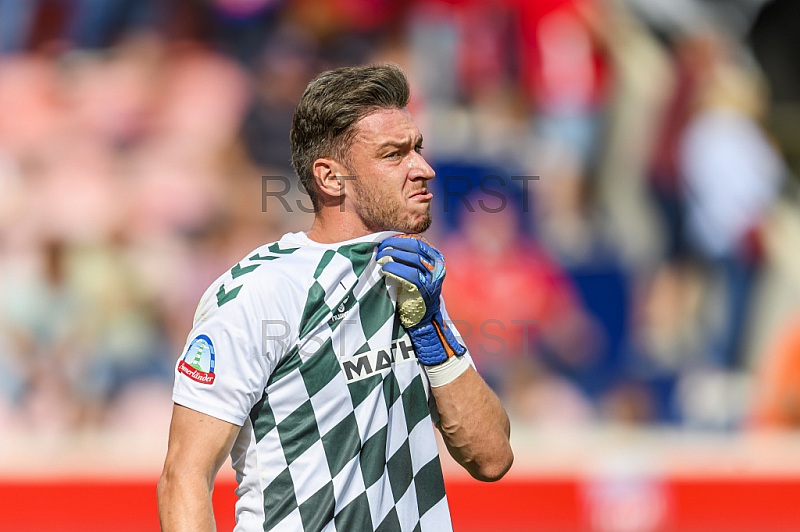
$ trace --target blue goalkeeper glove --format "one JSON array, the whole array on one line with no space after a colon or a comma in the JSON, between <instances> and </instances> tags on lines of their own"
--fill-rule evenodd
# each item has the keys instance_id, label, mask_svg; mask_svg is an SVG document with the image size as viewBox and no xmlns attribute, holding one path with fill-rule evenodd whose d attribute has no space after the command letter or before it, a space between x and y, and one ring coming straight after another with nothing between
<instances>
[{"instance_id":1,"label":"blue goalkeeper glove","mask_svg":"<svg viewBox=\"0 0 800 532\"><path fill-rule=\"evenodd\" d=\"M459 344L451 330L444 321L440 308L440 298L442 285L445 277L445 262L442 254L422 237L416 234L407 234L387 238L380 244L377 254L378 263L382 265L382 274L399 282L400 288L398 292L397 304L401 322L409 333L419 361L426 366L439 364L448 360L455 355L463 355L467 349Z\"/></svg>"}]
</instances>

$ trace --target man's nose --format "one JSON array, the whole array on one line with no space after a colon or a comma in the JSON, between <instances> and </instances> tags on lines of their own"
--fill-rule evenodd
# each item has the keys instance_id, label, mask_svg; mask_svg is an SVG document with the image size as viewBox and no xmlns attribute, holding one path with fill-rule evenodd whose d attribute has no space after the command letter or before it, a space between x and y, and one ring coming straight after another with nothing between
<instances>
[{"instance_id":1,"label":"man's nose","mask_svg":"<svg viewBox=\"0 0 800 532\"><path fill-rule=\"evenodd\" d=\"M413 160L413 166L411 175L411 179L420 179L429 180L435 178L435 172L431 166L427 162L421 154L415 152L415 156Z\"/></svg>"}]
</instances>

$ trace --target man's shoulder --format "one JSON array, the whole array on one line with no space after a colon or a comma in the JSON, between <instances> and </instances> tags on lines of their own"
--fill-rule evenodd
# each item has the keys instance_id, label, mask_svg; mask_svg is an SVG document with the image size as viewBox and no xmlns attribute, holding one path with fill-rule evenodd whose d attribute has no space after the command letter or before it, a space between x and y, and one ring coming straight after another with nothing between
<instances>
[{"instance_id":1,"label":"man's shoulder","mask_svg":"<svg viewBox=\"0 0 800 532\"><path fill-rule=\"evenodd\" d=\"M249 252L216 279L208 288L202 297L195 316L195 320L205 315L218 310L232 311L238 307L244 307L248 312L262 307L265 302L281 301L284 305L292 300L295 296L305 292L307 285L313 282L314 258L322 253L307 246L303 246L285 236L279 240L265 244Z\"/></svg>"},{"instance_id":2,"label":"man's shoulder","mask_svg":"<svg viewBox=\"0 0 800 532\"><path fill-rule=\"evenodd\" d=\"M228 309L245 305L252 310L267 304L274 306L278 300L285 311L291 306L291 302L296 301L300 304L306 300L312 284L340 278L339 270L350 270L357 277L363 273L380 241L391 233L378 233L352 240L329 244L322 244L311 241L304 233L288 233L279 240L265 244L248 253L216 279L204 294L198 309L198 315L224 306Z\"/></svg>"},{"instance_id":3,"label":"man's shoulder","mask_svg":"<svg viewBox=\"0 0 800 532\"><path fill-rule=\"evenodd\" d=\"M228 270L222 277L228 276L233 280L248 282L266 283L270 285L279 286L286 282L300 281L313 273L315 262L321 259L326 250L309 244L303 233L288 233L279 240L262 245L248 253Z\"/></svg>"}]
</instances>

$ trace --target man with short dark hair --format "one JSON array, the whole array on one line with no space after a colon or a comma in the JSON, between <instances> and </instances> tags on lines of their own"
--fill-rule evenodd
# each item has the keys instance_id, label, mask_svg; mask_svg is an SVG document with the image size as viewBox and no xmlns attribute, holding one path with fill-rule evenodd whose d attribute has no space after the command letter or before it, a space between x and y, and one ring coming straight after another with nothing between
<instances>
[{"instance_id":1,"label":"man with short dark hair","mask_svg":"<svg viewBox=\"0 0 800 532\"><path fill-rule=\"evenodd\" d=\"M216 473L229 453L237 476L236 530L359 531L369 530L443 531L452 529L432 423L436 423L452 456L478 480L499 480L512 465L508 419L501 404L472 367L470 357L448 319L440 295L446 267L440 253L418 234L431 225L429 181L435 174L421 155L422 138L406 107L410 91L404 73L395 66L343 68L322 74L309 84L295 113L291 134L293 165L315 205L315 219L308 233L289 233L277 242L260 247L219 278L202 297L183 357L178 361L168 453L158 492L162 530L214 530L211 492Z\"/></svg>"}]
</instances>

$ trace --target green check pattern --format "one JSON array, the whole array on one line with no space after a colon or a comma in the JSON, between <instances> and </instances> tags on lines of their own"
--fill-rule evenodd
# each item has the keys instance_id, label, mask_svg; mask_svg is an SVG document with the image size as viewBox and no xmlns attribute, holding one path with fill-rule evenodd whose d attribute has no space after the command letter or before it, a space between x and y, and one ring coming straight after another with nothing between
<instances>
[{"instance_id":1,"label":"green check pattern","mask_svg":"<svg viewBox=\"0 0 800 532\"><path fill-rule=\"evenodd\" d=\"M452 530L426 389L417 360L403 361L354 382L348 382L340 362L358 354L389 347L395 341L411 341L396 317L395 306L374 258L376 243L357 243L334 249L317 249L317 264L308 291L296 341L272 373L262 397L250 413L259 461L259 473L264 496L264 531L378 531L415 532Z\"/></svg>"}]
</instances>

